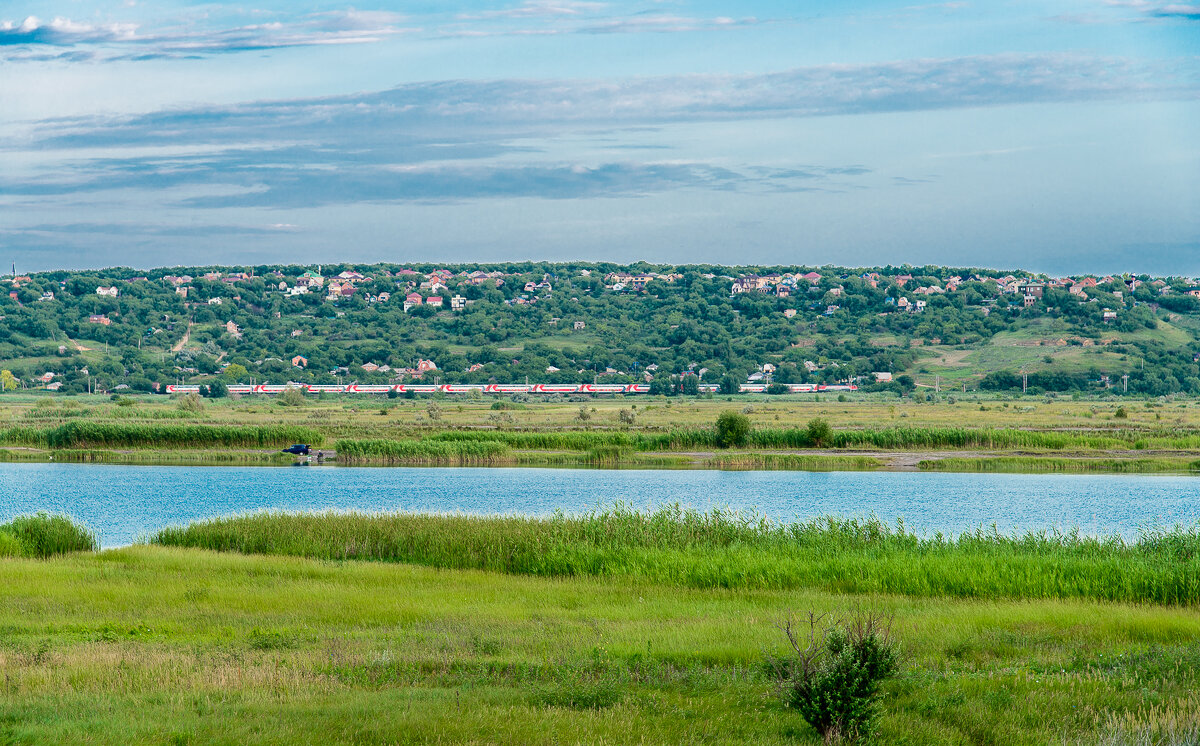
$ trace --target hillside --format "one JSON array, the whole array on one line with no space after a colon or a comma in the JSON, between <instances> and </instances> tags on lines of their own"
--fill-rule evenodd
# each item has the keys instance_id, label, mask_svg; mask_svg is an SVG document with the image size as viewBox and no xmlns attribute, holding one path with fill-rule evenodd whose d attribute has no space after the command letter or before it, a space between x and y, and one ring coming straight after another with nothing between
<instances>
[{"instance_id":1,"label":"hillside","mask_svg":"<svg viewBox=\"0 0 1200 746\"><path fill-rule=\"evenodd\" d=\"M255 382L382 383L419 380L442 383L652 381L663 394L695 375L731 390L746 380L783 383L857 383L862 389L910 393L917 387L963 390L1130 393L1144 395L1199 394L1200 304L1190 279L1140 276L1054 278L1020 272L941 267L815 268L516 263L484 265L360 265L220 267L49 272L6 279L11 291L0 300L0 365L13 374L0 384L73 393L94 390L160 391L169 383Z\"/></svg>"}]
</instances>

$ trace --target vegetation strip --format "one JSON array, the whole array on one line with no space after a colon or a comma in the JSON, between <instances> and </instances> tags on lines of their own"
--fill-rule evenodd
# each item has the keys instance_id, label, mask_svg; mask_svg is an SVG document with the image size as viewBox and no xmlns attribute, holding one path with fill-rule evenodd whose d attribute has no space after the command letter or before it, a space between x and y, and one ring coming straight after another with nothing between
<instances>
[{"instance_id":1,"label":"vegetation strip","mask_svg":"<svg viewBox=\"0 0 1200 746\"><path fill-rule=\"evenodd\" d=\"M826 519L787 524L731 512L696 513L675 507L646 514L619 508L577 517L558 515L551 518L446 516L414 514L308 514L260 513L212 520L157 532L152 543L248 553L291 555L330 560L354 559L423 564L439 568L476 569L531 575L625 577L694 588L782 589L811 588L837 592L985 598L1072 598L1179 605L1200 603L1200 535L1195 528L1148 532L1132 543L1117 537L1088 538L1076 532L1008 536L984 529L959 535L925 537L872 520Z\"/></svg>"},{"instance_id":2,"label":"vegetation strip","mask_svg":"<svg viewBox=\"0 0 1200 746\"><path fill-rule=\"evenodd\" d=\"M922 460L917 464L921 470L957 472L1038 473L1081 473L1092 472L1115 473L1163 473L1200 471L1200 460L1169 458L1116 459L1112 458L1073 458L998 456L994 457L968 458L952 457Z\"/></svg>"}]
</instances>

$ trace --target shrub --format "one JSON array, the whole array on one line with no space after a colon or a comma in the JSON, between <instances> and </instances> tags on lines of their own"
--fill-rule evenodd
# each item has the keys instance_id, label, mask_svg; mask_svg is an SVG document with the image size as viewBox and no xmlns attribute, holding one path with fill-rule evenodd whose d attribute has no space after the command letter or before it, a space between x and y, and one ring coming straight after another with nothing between
<instances>
[{"instance_id":1,"label":"shrub","mask_svg":"<svg viewBox=\"0 0 1200 746\"><path fill-rule=\"evenodd\" d=\"M276 403L282 406L297 407L302 407L306 405L307 401L307 397L301 389L297 388L289 388L276 398Z\"/></svg>"},{"instance_id":2,"label":"shrub","mask_svg":"<svg viewBox=\"0 0 1200 746\"><path fill-rule=\"evenodd\" d=\"M440 420L442 416L442 410L439 404L435 401L430 401L428 404L426 409L427 415L431 420Z\"/></svg>"},{"instance_id":3,"label":"shrub","mask_svg":"<svg viewBox=\"0 0 1200 746\"><path fill-rule=\"evenodd\" d=\"M1128 413L1124 406L1120 406L1114 413L1114 418L1122 419L1126 419L1128 417Z\"/></svg>"},{"instance_id":4,"label":"shrub","mask_svg":"<svg viewBox=\"0 0 1200 746\"><path fill-rule=\"evenodd\" d=\"M618 418L621 423L627 425L633 425L636 420L636 412L632 409L620 409L618 412Z\"/></svg>"},{"instance_id":5,"label":"shrub","mask_svg":"<svg viewBox=\"0 0 1200 746\"><path fill-rule=\"evenodd\" d=\"M741 446L745 444L749 436L751 428L750 420L746 415L729 410L720 414L716 422L717 443L721 447Z\"/></svg>"},{"instance_id":6,"label":"shrub","mask_svg":"<svg viewBox=\"0 0 1200 746\"><path fill-rule=\"evenodd\" d=\"M833 430L827 421L819 418L815 418L809 421L806 431L808 439L813 447L821 447L830 441L833 435Z\"/></svg>"},{"instance_id":7,"label":"shrub","mask_svg":"<svg viewBox=\"0 0 1200 746\"><path fill-rule=\"evenodd\" d=\"M772 395L780 395L789 393L790 389L786 384L778 383L772 383L766 386L765 393Z\"/></svg>"},{"instance_id":8,"label":"shrub","mask_svg":"<svg viewBox=\"0 0 1200 746\"><path fill-rule=\"evenodd\" d=\"M40 513L32 516L17 517L7 524L0 524L0 555L12 552L13 542L2 537L6 535L17 542L21 555L42 558L74 551L95 551L98 545L95 535L67 517Z\"/></svg>"},{"instance_id":9,"label":"shrub","mask_svg":"<svg viewBox=\"0 0 1200 746\"><path fill-rule=\"evenodd\" d=\"M588 409L586 405L581 405L575 418L581 422L585 422L591 419L591 414Z\"/></svg>"},{"instance_id":10,"label":"shrub","mask_svg":"<svg viewBox=\"0 0 1200 746\"><path fill-rule=\"evenodd\" d=\"M854 741L869 738L879 711L879 690L883 681L895 675L899 667L899 651L891 635L891 618L871 613L859 613L846 620L828 621L825 616L811 613L804 620L787 620L781 627L792 650L786 657L771 662L784 706L798 711L828 744Z\"/></svg>"},{"instance_id":11,"label":"shrub","mask_svg":"<svg viewBox=\"0 0 1200 746\"><path fill-rule=\"evenodd\" d=\"M195 413L203 411L203 403L198 394L194 392L188 394L180 399L177 405L178 411Z\"/></svg>"}]
</instances>

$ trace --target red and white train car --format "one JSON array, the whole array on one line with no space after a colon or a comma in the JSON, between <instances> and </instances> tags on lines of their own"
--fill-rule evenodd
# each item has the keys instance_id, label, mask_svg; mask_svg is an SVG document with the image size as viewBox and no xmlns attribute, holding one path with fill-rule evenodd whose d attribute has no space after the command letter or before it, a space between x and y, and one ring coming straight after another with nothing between
<instances>
[{"instance_id":1,"label":"red and white train car","mask_svg":"<svg viewBox=\"0 0 1200 746\"><path fill-rule=\"evenodd\" d=\"M476 391L486 394L500 395L521 393L540 394L648 394L651 387L647 384L415 384L411 383L391 384L310 384L289 383L285 384L232 384L228 386L229 392L239 394L278 394L293 388L312 393L347 394L386 394L390 392L430 394L435 393L464 394ZM857 386L850 384L785 384L792 393L851 392L859 390ZM166 387L166 393L199 393L200 385L172 385ZM767 390L767 384L740 384L740 391L744 393L761 393ZM698 389L703 392L718 392L720 387L710 384L702 384Z\"/></svg>"}]
</instances>

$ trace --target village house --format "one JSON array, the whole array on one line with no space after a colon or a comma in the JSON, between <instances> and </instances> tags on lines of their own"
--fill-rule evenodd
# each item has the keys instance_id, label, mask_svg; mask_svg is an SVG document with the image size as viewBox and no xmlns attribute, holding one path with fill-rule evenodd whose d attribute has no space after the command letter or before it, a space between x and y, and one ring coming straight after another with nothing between
<instances>
[{"instance_id":1,"label":"village house","mask_svg":"<svg viewBox=\"0 0 1200 746\"><path fill-rule=\"evenodd\" d=\"M798 310L794 309L784 309L783 314L786 318L790 319L796 316Z\"/></svg>"},{"instance_id":2,"label":"village house","mask_svg":"<svg viewBox=\"0 0 1200 746\"><path fill-rule=\"evenodd\" d=\"M403 304L403 311L407 312L413 307L421 305L424 301L421 295L415 292L414 292L407 295Z\"/></svg>"},{"instance_id":3,"label":"village house","mask_svg":"<svg viewBox=\"0 0 1200 746\"><path fill-rule=\"evenodd\" d=\"M191 288L187 286L179 286L174 289L175 294L179 295L186 299Z\"/></svg>"},{"instance_id":4,"label":"village house","mask_svg":"<svg viewBox=\"0 0 1200 746\"><path fill-rule=\"evenodd\" d=\"M460 295L456 295L450 298L450 309L456 311L465 309L467 303L467 299Z\"/></svg>"},{"instance_id":5,"label":"village house","mask_svg":"<svg viewBox=\"0 0 1200 746\"><path fill-rule=\"evenodd\" d=\"M288 289L288 295L292 297L308 294L309 290L309 286L297 284Z\"/></svg>"},{"instance_id":6,"label":"village house","mask_svg":"<svg viewBox=\"0 0 1200 746\"><path fill-rule=\"evenodd\" d=\"M308 365L308 359L300 355L295 355L291 360L291 366L298 368L306 368Z\"/></svg>"},{"instance_id":7,"label":"village house","mask_svg":"<svg viewBox=\"0 0 1200 746\"><path fill-rule=\"evenodd\" d=\"M223 301L221 297L213 297L215 298L210 298L207 302L208 305L222 305Z\"/></svg>"},{"instance_id":8,"label":"village house","mask_svg":"<svg viewBox=\"0 0 1200 746\"><path fill-rule=\"evenodd\" d=\"M95 291L96 294L102 296L117 297L119 294L119 289L115 286L98 286Z\"/></svg>"},{"instance_id":9,"label":"village house","mask_svg":"<svg viewBox=\"0 0 1200 746\"><path fill-rule=\"evenodd\" d=\"M238 326L233 320L228 320L225 325L226 332L230 335L236 338L241 338L241 331Z\"/></svg>"},{"instance_id":10,"label":"village house","mask_svg":"<svg viewBox=\"0 0 1200 746\"><path fill-rule=\"evenodd\" d=\"M101 324L107 326L112 325L112 320L106 316L94 314L89 316L88 323Z\"/></svg>"},{"instance_id":11,"label":"village house","mask_svg":"<svg viewBox=\"0 0 1200 746\"><path fill-rule=\"evenodd\" d=\"M45 291L36 301L43 302L52 301L56 298L52 291Z\"/></svg>"},{"instance_id":12,"label":"village house","mask_svg":"<svg viewBox=\"0 0 1200 746\"><path fill-rule=\"evenodd\" d=\"M426 305L436 308L441 308L443 305L443 298L440 296L430 296L426 301Z\"/></svg>"},{"instance_id":13,"label":"village house","mask_svg":"<svg viewBox=\"0 0 1200 746\"><path fill-rule=\"evenodd\" d=\"M365 372L371 373L379 370L379 366L371 361L360 366Z\"/></svg>"},{"instance_id":14,"label":"village house","mask_svg":"<svg viewBox=\"0 0 1200 746\"><path fill-rule=\"evenodd\" d=\"M577 331L585 329L586 325L584 321L575 321L573 324L573 329Z\"/></svg>"},{"instance_id":15,"label":"village house","mask_svg":"<svg viewBox=\"0 0 1200 746\"><path fill-rule=\"evenodd\" d=\"M309 287L314 287L321 288L324 284L324 278L318 273L310 271L306 271L296 281L297 286L308 288Z\"/></svg>"}]
</instances>

